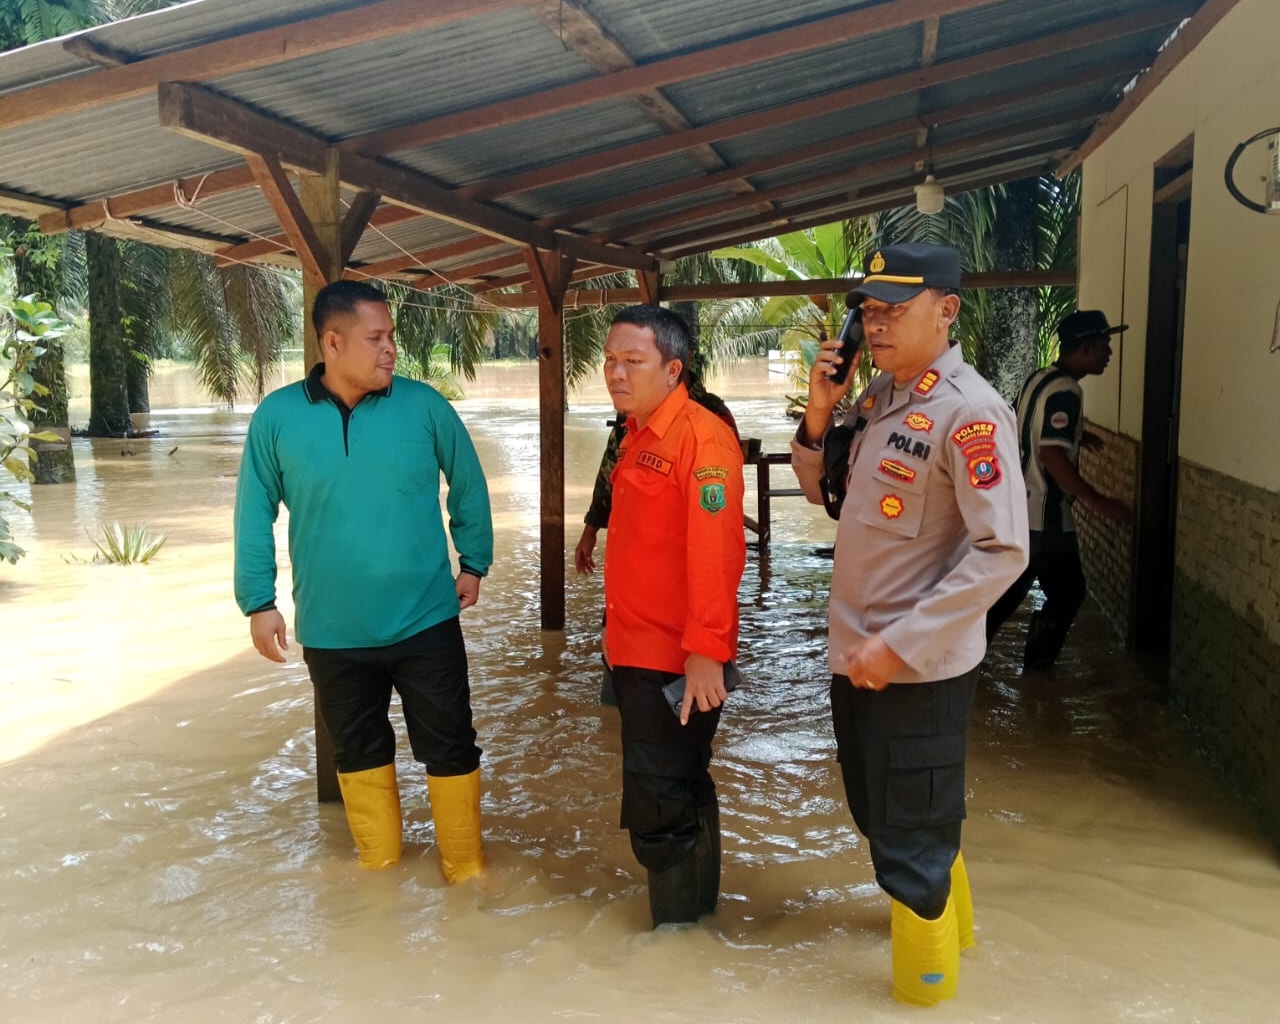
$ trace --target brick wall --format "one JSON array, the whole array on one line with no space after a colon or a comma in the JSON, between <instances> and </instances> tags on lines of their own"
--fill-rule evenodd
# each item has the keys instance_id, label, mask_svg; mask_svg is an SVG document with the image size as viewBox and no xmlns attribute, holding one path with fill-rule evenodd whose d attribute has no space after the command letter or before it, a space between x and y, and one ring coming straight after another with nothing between
<instances>
[{"instance_id":1,"label":"brick wall","mask_svg":"<svg viewBox=\"0 0 1280 1024\"><path fill-rule=\"evenodd\" d=\"M1183 460L1180 468L1170 673L1171 696L1214 759L1240 791L1258 807L1273 837L1280 842L1280 496Z\"/></svg>"},{"instance_id":2,"label":"brick wall","mask_svg":"<svg viewBox=\"0 0 1280 1024\"><path fill-rule=\"evenodd\" d=\"M1129 639L1131 630L1133 563L1133 535L1131 529L1119 526L1090 512L1078 501L1074 507L1082 562L1088 581L1090 593L1121 638ZM1086 428L1104 440L1103 451L1091 452L1082 448L1080 455L1080 470L1083 477L1102 493L1134 506L1138 486L1139 446L1135 439L1110 431L1088 422Z\"/></svg>"}]
</instances>

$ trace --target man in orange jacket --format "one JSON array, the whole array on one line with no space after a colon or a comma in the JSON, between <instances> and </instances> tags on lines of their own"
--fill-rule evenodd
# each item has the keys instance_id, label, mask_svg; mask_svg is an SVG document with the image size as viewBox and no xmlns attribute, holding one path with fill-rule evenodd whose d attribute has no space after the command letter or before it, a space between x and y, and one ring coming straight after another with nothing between
<instances>
[{"instance_id":1,"label":"man in orange jacket","mask_svg":"<svg viewBox=\"0 0 1280 1024\"><path fill-rule=\"evenodd\" d=\"M621 717L623 753L622 826L630 831L633 851L648 873L652 924L688 922L714 910L719 892L720 858L719 816L714 783L708 771L712 744L725 694L725 667L737 654L738 618L737 591L745 562L742 457L738 439L721 419L690 399L685 381L691 346L689 328L679 316L658 306L628 306L616 315L605 346L605 378L616 409L626 418L626 434L613 478L613 504L605 556L606 643ZM684 676L683 698L675 714L663 690Z\"/></svg>"}]
</instances>

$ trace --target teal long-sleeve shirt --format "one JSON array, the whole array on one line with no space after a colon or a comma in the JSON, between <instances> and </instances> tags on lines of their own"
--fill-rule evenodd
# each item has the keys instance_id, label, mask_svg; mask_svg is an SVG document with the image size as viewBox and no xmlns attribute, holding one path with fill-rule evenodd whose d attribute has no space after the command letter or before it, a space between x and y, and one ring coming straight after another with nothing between
<instances>
[{"instance_id":1,"label":"teal long-sleeve shirt","mask_svg":"<svg viewBox=\"0 0 1280 1024\"><path fill-rule=\"evenodd\" d=\"M458 614L459 608L439 500L441 474L448 483L448 527L463 570L484 577L492 562L493 534L487 485L475 449L457 413L432 387L397 375L389 388L367 395L349 411L320 384L323 363L305 380L268 394L251 419L238 477L235 511L235 597L245 615L274 604L277 565L273 529L282 502L289 511L289 545L296 615L295 636L303 646L330 649L391 645Z\"/></svg>"}]
</instances>

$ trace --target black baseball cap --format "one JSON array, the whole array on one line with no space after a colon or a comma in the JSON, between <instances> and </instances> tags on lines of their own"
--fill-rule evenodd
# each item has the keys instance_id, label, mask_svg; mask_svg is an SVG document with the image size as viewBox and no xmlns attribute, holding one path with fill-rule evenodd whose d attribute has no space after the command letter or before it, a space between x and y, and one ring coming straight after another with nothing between
<instances>
[{"instance_id":1,"label":"black baseball cap","mask_svg":"<svg viewBox=\"0 0 1280 1024\"><path fill-rule=\"evenodd\" d=\"M1079 310L1070 314L1059 323L1057 330L1060 346L1071 347L1090 341L1109 337L1127 330L1128 325L1110 326L1104 312L1100 310Z\"/></svg>"},{"instance_id":2,"label":"black baseball cap","mask_svg":"<svg viewBox=\"0 0 1280 1024\"><path fill-rule=\"evenodd\" d=\"M920 243L904 243L875 250L866 257L863 279L849 292L847 301L853 305L868 296L887 303L904 303L928 288L959 290L961 274L959 251L951 247Z\"/></svg>"}]
</instances>

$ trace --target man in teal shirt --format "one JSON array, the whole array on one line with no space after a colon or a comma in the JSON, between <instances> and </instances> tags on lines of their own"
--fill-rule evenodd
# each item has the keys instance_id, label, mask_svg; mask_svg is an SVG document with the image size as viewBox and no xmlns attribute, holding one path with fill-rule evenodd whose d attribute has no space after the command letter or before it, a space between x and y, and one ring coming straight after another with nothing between
<instances>
[{"instance_id":1,"label":"man in teal shirt","mask_svg":"<svg viewBox=\"0 0 1280 1024\"><path fill-rule=\"evenodd\" d=\"M362 868L388 868L400 858L402 826L394 764L395 736L387 715L392 687L400 694L413 755L424 766L445 876L453 883L481 872L479 750L472 720L466 655L458 612L475 604L492 560L492 525L486 481L470 438L452 406L428 385L395 375L394 325L383 292L368 284L341 280L321 290L311 312L324 359L304 380L268 394L251 419L239 473L235 513L235 594L259 654L283 663L287 627L275 604L276 558L273 528L281 502L289 509L289 545L298 635L320 710L334 742L341 792ZM459 572L452 571L439 501L440 474L448 483L449 532L459 557Z\"/></svg>"}]
</instances>

